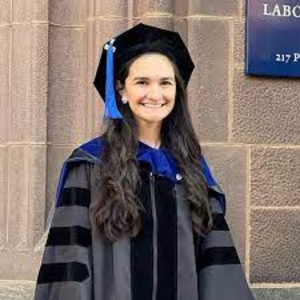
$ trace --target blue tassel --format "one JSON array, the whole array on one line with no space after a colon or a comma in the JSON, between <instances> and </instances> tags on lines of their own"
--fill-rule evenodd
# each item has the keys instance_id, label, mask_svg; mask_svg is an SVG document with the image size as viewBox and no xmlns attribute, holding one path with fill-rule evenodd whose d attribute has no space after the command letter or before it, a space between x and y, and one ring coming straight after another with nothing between
<instances>
[{"instance_id":1,"label":"blue tassel","mask_svg":"<svg viewBox=\"0 0 300 300\"><path fill-rule=\"evenodd\" d=\"M118 109L116 101L114 77L114 59L113 55L114 51L113 42L114 44L114 40L115 39L111 40L108 46L107 52L106 69L106 78L105 99L105 103L104 118L106 119L110 118L111 119L122 119L122 115Z\"/></svg>"}]
</instances>

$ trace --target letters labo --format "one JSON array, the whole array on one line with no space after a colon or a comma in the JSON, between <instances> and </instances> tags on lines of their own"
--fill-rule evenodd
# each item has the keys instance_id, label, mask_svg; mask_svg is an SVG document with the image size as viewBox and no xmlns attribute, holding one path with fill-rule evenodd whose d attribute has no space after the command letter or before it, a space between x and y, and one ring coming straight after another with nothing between
<instances>
[{"instance_id":1,"label":"letters labo","mask_svg":"<svg viewBox=\"0 0 300 300\"><path fill-rule=\"evenodd\" d=\"M284 4L280 4L282 5L276 4L275 5L264 3L263 6L263 15L267 16L278 17L289 17L300 18L300 5L293 5L295 6Z\"/></svg>"}]
</instances>

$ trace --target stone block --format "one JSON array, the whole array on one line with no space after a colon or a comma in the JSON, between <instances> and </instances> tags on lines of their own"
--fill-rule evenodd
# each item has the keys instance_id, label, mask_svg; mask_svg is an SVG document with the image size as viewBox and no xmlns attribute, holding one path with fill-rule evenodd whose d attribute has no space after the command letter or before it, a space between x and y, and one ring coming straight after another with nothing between
<instances>
[{"instance_id":1,"label":"stone block","mask_svg":"<svg viewBox=\"0 0 300 300\"><path fill-rule=\"evenodd\" d=\"M85 121L86 115L86 103L87 99L86 86L86 50L86 31L82 29L55 27L50 27L49 40L49 85L48 108L48 138L49 142L58 144L69 144L84 139L86 131Z\"/></svg>"},{"instance_id":2,"label":"stone block","mask_svg":"<svg viewBox=\"0 0 300 300\"><path fill-rule=\"evenodd\" d=\"M300 266L298 262L300 258L300 230L300 213L299 209L292 210L280 210L254 209L251 213L251 233L250 266L250 279L251 283L291 283L300 282Z\"/></svg>"},{"instance_id":3,"label":"stone block","mask_svg":"<svg viewBox=\"0 0 300 300\"><path fill-rule=\"evenodd\" d=\"M100 5L99 1L91 0L89 0L88 3L88 22L94 22L94 18L96 17L96 8L97 4L98 6Z\"/></svg>"},{"instance_id":4,"label":"stone block","mask_svg":"<svg viewBox=\"0 0 300 300\"><path fill-rule=\"evenodd\" d=\"M96 41L101 34L99 30L99 34L95 35L95 22L89 22L87 25L87 35L88 39L87 48L87 87L86 85L88 101L87 99L87 105L86 126L87 130L86 137L90 138L93 136L99 135L102 125L103 118L103 114L102 110L103 102L95 88L93 83L98 65L100 58L102 47L97 40L97 47L95 47Z\"/></svg>"},{"instance_id":5,"label":"stone block","mask_svg":"<svg viewBox=\"0 0 300 300\"><path fill-rule=\"evenodd\" d=\"M8 149L7 162L8 160L8 169L7 173L8 177L8 208L7 212L8 226L8 249L20 251L28 249L28 228L29 214L28 183L30 174L29 173L29 160L28 149L23 146L10 146Z\"/></svg>"},{"instance_id":6,"label":"stone block","mask_svg":"<svg viewBox=\"0 0 300 300\"><path fill-rule=\"evenodd\" d=\"M51 22L55 24L68 25L85 25L87 18L88 9L87 5L87 1L77 0L71 0L73 1L65 0L49 0L49 18Z\"/></svg>"},{"instance_id":7,"label":"stone block","mask_svg":"<svg viewBox=\"0 0 300 300\"><path fill-rule=\"evenodd\" d=\"M172 14L173 12L173 1L155 0L147 0L143 1L137 1L135 5L134 6L134 16L137 17L141 16L145 14Z\"/></svg>"},{"instance_id":8,"label":"stone block","mask_svg":"<svg viewBox=\"0 0 300 300\"><path fill-rule=\"evenodd\" d=\"M45 200L45 182L46 150L45 146L26 147L22 146L9 146L3 156L6 159L1 162L1 168L4 172L4 176L0 180L5 187L2 189L4 198L0 205L3 206L4 218L1 218L1 223L5 222L4 226L1 226L1 235L3 240L3 233L5 233L5 240L8 239L8 244L4 248L12 249L16 251L22 251L32 249L37 241L44 232ZM6 185L8 188L8 197L6 194ZM7 223L8 225L8 231L6 236Z\"/></svg>"},{"instance_id":9,"label":"stone block","mask_svg":"<svg viewBox=\"0 0 300 300\"><path fill-rule=\"evenodd\" d=\"M170 16L142 16L141 18L135 19L134 25L140 22L141 22L145 24L162 28L169 30L173 30L174 21L172 17Z\"/></svg>"},{"instance_id":10,"label":"stone block","mask_svg":"<svg viewBox=\"0 0 300 300\"><path fill-rule=\"evenodd\" d=\"M300 149L261 148L256 148L252 150L251 165L251 205L264 206L299 206L300 182Z\"/></svg>"},{"instance_id":11,"label":"stone block","mask_svg":"<svg viewBox=\"0 0 300 300\"><path fill-rule=\"evenodd\" d=\"M12 281L17 280L36 281L38 271L41 263L42 251L38 252L9 250L10 251L0 251L0 281L3 280Z\"/></svg>"},{"instance_id":12,"label":"stone block","mask_svg":"<svg viewBox=\"0 0 300 300\"><path fill-rule=\"evenodd\" d=\"M35 21L43 21L48 22L49 20L49 0L32 0L32 19Z\"/></svg>"},{"instance_id":13,"label":"stone block","mask_svg":"<svg viewBox=\"0 0 300 300\"><path fill-rule=\"evenodd\" d=\"M31 22L32 18L32 0L14 0L12 3L12 18L13 22L20 23L26 23Z\"/></svg>"},{"instance_id":14,"label":"stone block","mask_svg":"<svg viewBox=\"0 0 300 300\"><path fill-rule=\"evenodd\" d=\"M229 0L225 1L213 0L189 0L189 14L196 15L194 14L213 16L225 16L227 17L238 16L239 12L239 0Z\"/></svg>"},{"instance_id":15,"label":"stone block","mask_svg":"<svg viewBox=\"0 0 300 300\"><path fill-rule=\"evenodd\" d=\"M180 0L173 0L173 11L175 16L179 16L181 17L186 16L188 15L189 7L189 0L184 1Z\"/></svg>"},{"instance_id":16,"label":"stone block","mask_svg":"<svg viewBox=\"0 0 300 300\"><path fill-rule=\"evenodd\" d=\"M33 146L28 149L28 172L27 176L28 184L28 204L29 216L27 233L28 235L28 247L32 250L39 241L44 233L45 224L46 194L46 172L47 161L46 146Z\"/></svg>"},{"instance_id":17,"label":"stone block","mask_svg":"<svg viewBox=\"0 0 300 300\"><path fill-rule=\"evenodd\" d=\"M8 197L7 191L8 177L8 171L7 148L5 147L0 147L0 189L1 193L0 200L0 249L2 249L6 246L7 238L7 219Z\"/></svg>"},{"instance_id":18,"label":"stone block","mask_svg":"<svg viewBox=\"0 0 300 300\"><path fill-rule=\"evenodd\" d=\"M236 70L234 78L234 104L233 127L233 141L237 142L259 144L285 144L300 145L300 113L299 98L300 86L297 80L278 78L262 78L246 77L243 70Z\"/></svg>"},{"instance_id":19,"label":"stone block","mask_svg":"<svg viewBox=\"0 0 300 300\"><path fill-rule=\"evenodd\" d=\"M240 8L240 14L241 18L245 18L246 13L247 5L246 6L247 1L241 1Z\"/></svg>"},{"instance_id":20,"label":"stone block","mask_svg":"<svg viewBox=\"0 0 300 300\"><path fill-rule=\"evenodd\" d=\"M10 60L11 38L11 28L7 27L0 27L0 64L1 68L0 75L0 145L6 142L8 138L8 130L9 118L8 120L9 112L10 90L9 84L10 68L9 62Z\"/></svg>"},{"instance_id":21,"label":"stone block","mask_svg":"<svg viewBox=\"0 0 300 300\"><path fill-rule=\"evenodd\" d=\"M31 75L32 35L31 25L24 25L14 25L13 28L12 60L12 71L11 78L12 82L11 91L11 100L9 116L10 116L10 130L9 135L11 141L25 141L29 139L29 134L31 130L30 113L31 115L31 85L32 79Z\"/></svg>"},{"instance_id":22,"label":"stone block","mask_svg":"<svg viewBox=\"0 0 300 300\"><path fill-rule=\"evenodd\" d=\"M199 138L203 142L222 142L227 141L228 137L228 68L229 45L229 22L220 20L200 20L190 19L188 25L188 47L195 63L195 69L189 85L189 96L188 100L193 122Z\"/></svg>"},{"instance_id":23,"label":"stone block","mask_svg":"<svg viewBox=\"0 0 300 300\"><path fill-rule=\"evenodd\" d=\"M28 250L28 233L29 211L28 187L29 169L29 158L28 149L24 146L10 146L8 149L8 154L7 158L8 162L8 208L7 212L8 226L8 248L16 250Z\"/></svg>"},{"instance_id":24,"label":"stone block","mask_svg":"<svg viewBox=\"0 0 300 300\"><path fill-rule=\"evenodd\" d=\"M1 282L0 280L0 300L31 300L33 299L33 295L35 284L34 282L30 282L30 283L22 281L13 281L7 282L5 281Z\"/></svg>"},{"instance_id":25,"label":"stone block","mask_svg":"<svg viewBox=\"0 0 300 300\"><path fill-rule=\"evenodd\" d=\"M46 114L47 107L48 75L48 25L44 24L34 25L14 25L13 28L12 81L11 104L6 106L6 110L10 109L6 116L10 116L10 123L9 133L12 141L30 141L46 142L46 137L47 133L46 124L47 119Z\"/></svg>"},{"instance_id":26,"label":"stone block","mask_svg":"<svg viewBox=\"0 0 300 300\"><path fill-rule=\"evenodd\" d=\"M239 68L240 68L244 67L245 63L245 22L243 21L235 21L234 24L234 32L233 36L234 46L234 65Z\"/></svg>"},{"instance_id":27,"label":"stone block","mask_svg":"<svg viewBox=\"0 0 300 300\"><path fill-rule=\"evenodd\" d=\"M30 140L33 141L42 142L46 143L47 139L47 111L48 89L48 32L49 28L47 24L41 24L37 25L32 25L32 47L31 70L31 94L30 117L31 121L30 132Z\"/></svg>"},{"instance_id":28,"label":"stone block","mask_svg":"<svg viewBox=\"0 0 300 300\"><path fill-rule=\"evenodd\" d=\"M246 216L247 213L246 208L246 188L247 183L246 170L247 164L246 166L247 156L246 149L237 147L207 146L203 147L205 157L209 163L213 175L215 179L219 184L226 196L227 208L226 215L238 252L238 254L244 266L245 264Z\"/></svg>"},{"instance_id":29,"label":"stone block","mask_svg":"<svg viewBox=\"0 0 300 300\"><path fill-rule=\"evenodd\" d=\"M287 300L285 299L292 300L298 300L299 298L300 292L300 288L275 288L271 289L263 288L254 288L252 290L256 300Z\"/></svg>"},{"instance_id":30,"label":"stone block","mask_svg":"<svg viewBox=\"0 0 300 300\"><path fill-rule=\"evenodd\" d=\"M0 20L0 23L10 23L12 21L11 18L11 0L1 0Z\"/></svg>"},{"instance_id":31,"label":"stone block","mask_svg":"<svg viewBox=\"0 0 300 300\"><path fill-rule=\"evenodd\" d=\"M127 20L128 12L128 1L118 0L103 0L99 1L95 1L95 17L104 16L106 17L106 19L111 17L126 18Z\"/></svg>"},{"instance_id":32,"label":"stone block","mask_svg":"<svg viewBox=\"0 0 300 300\"><path fill-rule=\"evenodd\" d=\"M95 116L95 108L94 101L96 100L93 93L97 91L94 90L93 82L95 77L96 67L100 56L99 49L96 54L95 43L95 22L88 22L87 25L87 84L86 88L87 96L87 104L86 102L87 111L86 120L87 136L91 136L93 131L94 124L97 117L100 119L100 115Z\"/></svg>"}]
</instances>

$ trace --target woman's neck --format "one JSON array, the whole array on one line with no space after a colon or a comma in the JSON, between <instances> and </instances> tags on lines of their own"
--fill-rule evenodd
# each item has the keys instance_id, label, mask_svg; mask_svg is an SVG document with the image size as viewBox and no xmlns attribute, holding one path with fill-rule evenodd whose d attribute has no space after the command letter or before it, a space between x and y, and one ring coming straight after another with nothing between
<instances>
[{"instance_id":1,"label":"woman's neck","mask_svg":"<svg viewBox=\"0 0 300 300\"><path fill-rule=\"evenodd\" d=\"M161 134L160 136L161 128L161 124L151 124L147 123L149 124L142 124L144 125L139 124L138 129L138 137L140 141L154 148L159 148L161 144Z\"/></svg>"}]
</instances>

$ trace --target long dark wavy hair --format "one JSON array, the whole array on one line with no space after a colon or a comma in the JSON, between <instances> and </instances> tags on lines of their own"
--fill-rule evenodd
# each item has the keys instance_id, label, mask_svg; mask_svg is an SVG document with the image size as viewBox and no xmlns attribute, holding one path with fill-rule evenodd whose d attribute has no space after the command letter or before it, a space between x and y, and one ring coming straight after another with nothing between
<instances>
[{"instance_id":1,"label":"long dark wavy hair","mask_svg":"<svg viewBox=\"0 0 300 300\"><path fill-rule=\"evenodd\" d=\"M140 186L140 179L137 160L136 158L138 146L137 125L129 107L121 103L118 91L116 91L118 107L124 119L111 120L107 121L105 133L103 135L105 146L100 158L101 163L94 168L94 175L93 188L95 192L96 202L92 215L94 223L105 236L111 241L115 241L121 236L126 234L132 237L136 236L141 228L141 213L142 207L138 198L138 193ZM184 84L176 65L172 63L174 69L176 81L176 96L174 108L171 112L163 121L161 132L161 144L170 151L176 162L186 190L186 197L190 205L193 229L197 235L203 235L211 229L212 218L209 206L207 186L200 167L200 160L202 152L192 125L190 115L188 111ZM124 65L115 78L123 87L132 63L141 56L137 56Z\"/></svg>"}]
</instances>

